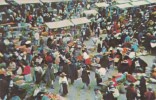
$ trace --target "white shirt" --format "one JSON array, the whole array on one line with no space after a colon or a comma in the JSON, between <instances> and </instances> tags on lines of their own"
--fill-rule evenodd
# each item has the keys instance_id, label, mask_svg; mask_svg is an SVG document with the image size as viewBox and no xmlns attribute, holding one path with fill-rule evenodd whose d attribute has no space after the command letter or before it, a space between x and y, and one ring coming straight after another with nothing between
<instances>
[{"instance_id":1,"label":"white shirt","mask_svg":"<svg viewBox=\"0 0 156 100\"><path fill-rule=\"evenodd\" d=\"M83 54L83 58L86 59L90 58L89 57L87 53L85 51Z\"/></svg>"},{"instance_id":2,"label":"white shirt","mask_svg":"<svg viewBox=\"0 0 156 100\"><path fill-rule=\"evenodd\" d=\"M38 72L41 72L42 74L43 71L41 67L40 66L36 66L34 70Z\"/></svg>"},{"instance_id":3,"label":"white shirt","mask_svg":"<svg viewBox=\"0 0 156 100\"><path fill-rule=\"evenodd\" d=\"M98 38L96 46L97 44L97 47L99 43L102 49L102 40L101 42Z\"/></svg>"},{"instance_id":4,"label":"white shirt","mask_svg":"<svg viewBox=\"0 0 156 100\"><path fill-rule=\"evenodd\" d=\"M39 33L35 33L35 36L34 36L36 40L39 40Z\"/></svg>"},{"instance_id":5,"label":"white shirt","mask_svg":"<svg viewBox=\"0 0 156 100\"><path fill-rule=\"evenodd\" d=\"M20 75L22 72L22 68L20 66L16 72L17 75Z\"/></svg>"},{"instance_id":6,"label":"white shirt","mask_svg":"<svg viewBox=\"0 0 156 100\"><path fill-rule=\"evenodd\" d=\"M16 64L17 63L13 62L9 64L10 67L14 69L16 69Z\"/></svg>"},{"instance_id":7,"label":"white shirt","mask_svg":"<svg viewBox=\"0 0 156 100\"><path fill-rule=\"evenodd\" d=\"M60 77L59 80L59 84L63 83L64 81L68 86L68 82L66 77L62 77L64 78Z\"/></svg>"},{"instance_id":8,"label":"white shirt","mask_svg":"<svg viewBox=\"0 0 156 100\"><path fill-rule=\"evenodd\" d=\"M117 50L121 51L120 52L120 53L123 52L123 48L121 47L117 47L116 51Z\"/></svg>"},{"instance_id":9,"label":"white shirt","mask_svg":"<svg viewBox=\"0 0 156 100\"><path fill-rule=\"evenodd\" d=\"M99 70L100 76L103 77L106 73L106 69L101 67Z\"/></svg>"},{"instance_id":10,"label":"white shirt","mask_svg":"<svg viewBox=\"0 0 156 100\"><path fill-rule=\"evenodd\" d=\"M5 45L9 45L10 43L8 39L5 39L4 42Z\"/></svg>"},{"instance_id":11,"label":"white shirt","mask_svg":"<svg viewBox=\"0 0 156 100\"><path fill-rule=\"evenodd\" d=\"M135 52L130 52L129 57L131 59L133 59L135 56Z\"/></svg>"},{"instance_id":12,"label":"white shirt","mask_svg":"<svg viewBox=\"0 0 156 100\"><path fill-rule=\"evenodd\" d=\"M41 57L40 59L38 58L37 57L36 62L38 62L40 65L43 59Z\"/></svg>"}]
</instances>

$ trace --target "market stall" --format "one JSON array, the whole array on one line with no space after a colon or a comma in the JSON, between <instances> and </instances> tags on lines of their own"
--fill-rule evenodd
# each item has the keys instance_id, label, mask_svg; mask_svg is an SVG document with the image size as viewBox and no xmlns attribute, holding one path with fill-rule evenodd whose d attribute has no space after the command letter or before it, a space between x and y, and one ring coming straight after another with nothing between
<instances>
[{"instance_id":1,"label":"market stall","mask_svg":"<svg viewBox=\"0 0 156 100\"><path fill-rule=\"evenodd\" d=\"M64 21L51 22L44 23L48 26L49 30L50 29L60 28L69 26L73 26L73 24L68 20L62 20Z\"/></svg>"},{"instance_id":2,"label":"market stall","mask_svg":"<svg viewBox=\"0 0 156 100\"><path fill-rule=\"evenodd\" d=\"M128 3L123 3L125 4L121 4L115 5L118 7L122 9L133 7L133 6Z\"/></svg>"},{"instance_id":3,"label":"market stall","mask_svg":"<svg viewBox=\"0 0 156 100\"><path fill-rule=\"evenodd\" d=\"M98 13L96 10L85 10L81 13L84 14L85 14L88 19L92 19L90 18L94 16Z\"/></svg>"},{"instance_id":4,"label":"market stall","mask_svg":"<svg viewBox=\"0 0 156 100\"><path fill-rule=\"evenodd\" d=\"M125 4L120 4L116 5L117 9L117 14L119 14L119 10L124 10L124 11L128 8L130 8L134 6L128 3L123 3Z\"/></svg>"},{"instance_id":5,"label":"market stall","mask_svg":"<svg viewBox=\"0 0 156 100\"><path fill-rule=\"evenodd\" d=\"M74 25L76 25L88 23L91 21L89 20L85 17L81 17L83 18L71 19L71 20Z\"/></svg>"},{"instance_id":6,"label":"market stall","mask_svg":"<svg viewBox=\"0 0 156 100\"><path fill-rule=\"evenodd\" d=\"M104 2L100 3L96 3L94 4L98 7L108 7L110 5L108 4L107 4Z\"/></svg>"},{"instance_id":7,"label":"market stall","mask_svg":"<svg viewBox=\"0 0 156 100\"><path fill-rule=\"evenodd\" d=\"M122 4L130 2L130 0L117 0L115 1L119 4Z\"/></svg>"},{"instance_id":8,"label":"market stall","mask_svg":"<svg viewBox=\"0 0 156 100\"><path fill-rule=\"evenodd\" d=\"M14 0L16 3L21 4L29 4L36 3L40 3L40 1L38 0Z\"/></svg>"},{"instance_id":9,"label":"market stall","mask_svg":"<svg viewBox=\"0 0 156 100\"><path fill-rule=\"evenodd\" d=\"M64 21L50 22L45 23L46 25L50 30L50 33L51 31L53 35L55 35L62 32L59 32L59 29L61 28L65 28L64 31L64 33L68 33L68 30L70 30L70 27L68 26L74 26L73 22L72 24L70 20L62 20ZM59 38L61 38L60 35ZM66 37L68 36L67 34ZM62 36L62 35L61 34L61 36Z\"/></svg>"},{"instance_id":10,"label":"market stall","mask_svg":"<svg viewBox=\"0 0 156 100\"><path fill-rule=\"evenodd\" d=\"M135 1L137 2L132 2L130 3L134 6L138 6L150 4L148 2L144 1Z\"/></svg>"},{"instance_id":11,"label":"market stall","mask_svg":"<svg viewBox=\"0 0 156 100\"><path fill-rule=\"evenodd\" d=\"M48 2L62 2L69 1L73 1L71 0L40 0L45 3Z\"/></svg>"},{"instance_id":12,"label":"market stall","mask_svg":"<svg viewBox=\"0 0 156 100\"><path fill-rule=\"evenodd\" d=\"M95 10L84 10L83 12L86 14L96 14L99 13Z\"/></svg>"},{"instance_id":13,"label":"market stall","mask_svg":"<svg viewBox=\"0 0 156 100\"><path fill-rule=\"evenodd\" d=\"M121 83L119 82L124 83L127 81L127 73L121 74L122 73L117 73L112 76L115 76L115 81L116 79L117 83ZM106 92L107 87L109 86L109 82L112 81L111 78L106 81L100 83L101 91Z\"/></svg>"},{"instance_id":14,"label":"market stall","mask_svg":"<svg viewBox=\"0 0 156 100\"><path fill-rule=\"evenodd\" d=\"M74 28L75 32L78 28L79 29L78 32L79 30L79 34L81 29L86 27L87 25L87 23L92 22L90 20L85 17L83 17L81 18L71 19L71 21L75 26L75 30ZM88 23L88 25L89 25L89 24Z\"/></svg>"}]
</instances>

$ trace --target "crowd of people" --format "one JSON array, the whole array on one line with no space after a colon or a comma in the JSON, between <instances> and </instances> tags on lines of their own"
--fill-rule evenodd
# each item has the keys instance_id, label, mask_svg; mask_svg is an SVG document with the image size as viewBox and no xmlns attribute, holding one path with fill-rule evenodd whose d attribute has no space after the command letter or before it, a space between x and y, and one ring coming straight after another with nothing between
<instances>
[{"instance_id":1,"label":"crowd of people","mask_svg":"<svg viewBox=\"0 0 156 100\"><path fill-rule=\"evenodd\" d=\"M0 15L0 30L1 34L0 45L0 99L5 100L19 100L28 99L27 92L25 89L24 93L26 92L25 96L21 96L21 93L18 92L18 88L14 86L22 79L21 83L35 84L40 91L40 87L45 88L44 91L33 92L32 98L38 100L42 99L44 100L48 100L46 97L40 94L45 94L45 90L54 89L55 89L54 83L59 79L58 84L60 84L60 88L59 92L61 96L65 96L69 93L68 89L69 85L73 85L75 81L80 78L83 84L82 89L88 88L89 89L94 88L95 96L95 100L117 100L120 94L125 93L127 100L155 100L155 93L151 86L147 86L147 81L152 81L156 80L155 59L151 70L147 75L147 69L149 69L148 63L141 58L140 55L154 54L154 48L151 43L155 44L156 36L156 7L154 6L145 5L124 10L119 11L120 14L117 13L117 9L111 9L108 7L102 7L98 8L98 14L89 16L90 19L91 16L91 22L85 24L76 30L75 27L61 28L57 29L58 34L54 33L55 29L48 29L44 22L53 22L68 19L72 19L74 14L74 18L88 17L82 10L86 9L90 10L95 8L94 3L80 2L71 1L73 2L48 3L32 4L24 4L20 5L11 1L9 6L1 6L3 11ZM112 70L111 67L118 71L122 75L128 78L124 83L120 82L114 74L108 81L109 82L104 90L101 85L107 73ZM91 72L94 72L97 85L96 87L90 87L90 77ZM138 79L133 76L139 73L143 75ZM89 45L85 43L90 40L92 40ZM15 81L15 77L22 78ZM134 83L139 80L139 85ZM92 44L93 48L87 48ZM52 13L49 9L53 9Z\"/></svg>"}]
</instances>

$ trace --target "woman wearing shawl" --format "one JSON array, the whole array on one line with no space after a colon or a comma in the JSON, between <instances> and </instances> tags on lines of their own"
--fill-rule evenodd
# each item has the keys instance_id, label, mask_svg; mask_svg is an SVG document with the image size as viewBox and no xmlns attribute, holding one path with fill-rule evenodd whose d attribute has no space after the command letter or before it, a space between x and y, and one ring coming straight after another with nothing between
<instances>
[{"instance_id":1,"label":"woman wearing shawl","mask_svg":"<svg viewBox=\"0 0 156 100\"><path fill-rule=\"evenodd\" d=\"M52 84L52 88L53 88L54 74L54 69L51 63L49 64L44 76L43 75L43 79L46 83L46 87L49 88Z\"/></svg>"},{"instance_id":2,"label":"woman wearing shawl","mask_svg":"<svg viewBox=\"0 0 156 100\"><path fill-rule=\"evenodd\" d=\"M66 76L67 75L63 72L64 73L60 74L59 82L60 86L60 92L63 96L67 94L68 92L68 82Z\"/></svg>"}]
</instances>

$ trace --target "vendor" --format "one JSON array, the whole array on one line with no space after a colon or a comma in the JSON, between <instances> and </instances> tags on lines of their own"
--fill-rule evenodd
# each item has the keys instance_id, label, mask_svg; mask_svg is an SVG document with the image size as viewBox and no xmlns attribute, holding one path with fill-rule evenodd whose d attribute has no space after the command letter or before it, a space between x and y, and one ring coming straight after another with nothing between
<instances>
[{"instance_id":1,"label":"vendor","mask_svg":"<svg viewBox=\"0 0 156 100\"><path fill-rule=\"evenodd\" d=\"M31 71L30 66L26 63L28 62L25 61L21 62L22 67L23 65L24 70L22 74L23 76L24 74L24 78L26 82L31 82L32 80Z\"/></svg>"},{"instance_id":2,"label":"vendor","mask_svg":"<svg viewBox=\"0 0 156 100\"><path fill-rule=\"evenodd\" d=\"M39 62L36 62L36 65L34 71L35 69L35 79L36 77L35 81L36 79L36 84L40 84L42 77L43 70L41 66L40 67Z\"/></svg>"},{"instance_id":3,"label":"vendor","mask_svg":"<svg viewBox=\"0 0 156 100\"><path fill-rule=\"evenodd\" d=\"M82 50L83 56L84 60L85 58L85 63L88 68L90 69L90 66L89 66L91 63L89 56L85 50Z\"/></svg>"},{"instance_id":4,"label":"vendor","mask_svg":"<svg viewBox=\"0 0 156 100\"><path fill-rule=\"evenodd\" d=\"M156 64L153 64L152 74L152 78L156 79Z\"/></svg>"}]
</instances>

